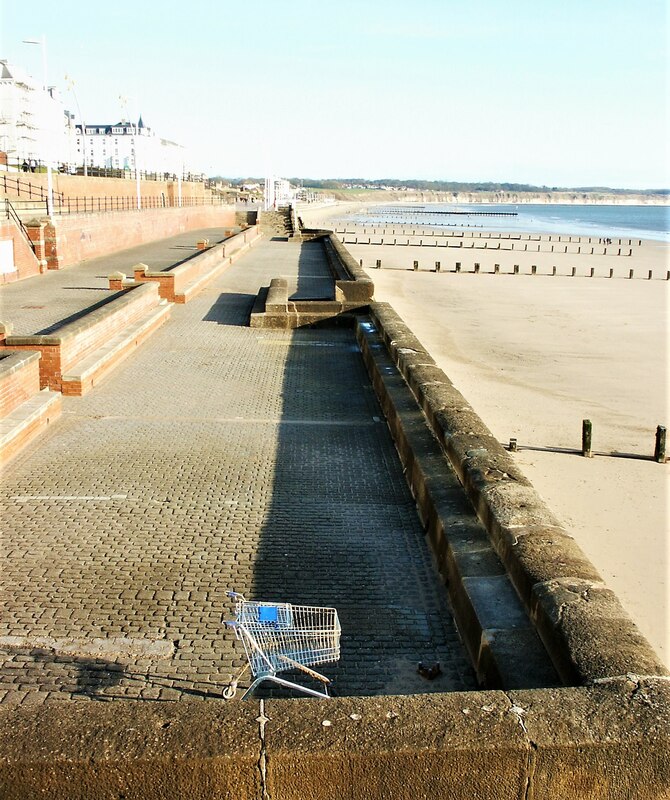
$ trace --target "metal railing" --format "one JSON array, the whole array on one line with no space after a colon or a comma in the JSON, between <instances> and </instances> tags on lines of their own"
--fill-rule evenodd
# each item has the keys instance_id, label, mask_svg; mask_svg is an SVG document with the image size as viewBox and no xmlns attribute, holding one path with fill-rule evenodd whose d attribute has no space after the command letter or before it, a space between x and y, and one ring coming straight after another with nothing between
<instances>
[{"instance_id":1,"label":"metal railing","mask_svg":"<svg viewBox=\"0 0 670 800\"><path fill-rule=\"evenodd\" d=\"M39 184L33 184L31 181L23 179L17 175L12 175L5 173L0 173L0 186L5 194L10 193L18 197L23 197L30 199L46 200L47 196L47 188ZM62 199L64 194L60 192L54 192L54 199Z\"/></svg>"},{"instance_id":2,"label":"metal railing","mask_svg":"<svg viewBox=\"0 0 670 800\"><path fill-rule=\"evenodd\" d=\"M123 211L137 211L137 196L112 197L80 197L64 198L54 201L54 214L72 214ZM176 198L172 199L164 196L155 197L147 197L141 196L141 210L176 208L180 206ZM181 207L211 206L227 205L223 198L215 197L183 197L181 201Z\"/></svg>"},{"instance_id":3,"label":"metal railing","mask_svg":"<svg viewBox=\"0 0 670 800\"><path fill-rule=\"evenodd\" d=\"M34 252L36 252L35 244L31 239L25 226L9 200L5 198L5 208L7 216L16 226L20 231L26 241Z\"/></svg>"}]
</instances>

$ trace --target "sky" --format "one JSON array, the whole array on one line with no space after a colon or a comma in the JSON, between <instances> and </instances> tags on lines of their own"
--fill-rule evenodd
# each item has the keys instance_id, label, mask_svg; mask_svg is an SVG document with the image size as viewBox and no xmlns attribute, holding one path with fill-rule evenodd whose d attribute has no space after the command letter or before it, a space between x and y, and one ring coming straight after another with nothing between
<instances>
[{"instance_id":1,"label":"sky","mask_svg":"<svg viewBox=\"0 0 670 800\"><path fill-rule=\"evenodd\" d=\"M217 0L119 0L104 5L72 0L0 0L0 56L42 78L41 48L22 41L46 36L48 83L59 87L67 108L90 124L109 123L138 113L162 137L183 144L194 154L195 166L210 175L339 178L347 177L510 182L552 186L602 186L649 189L670 187L668 70L669 27L665 0L351 0L256 0L246 3Z\"/></svg>"}]
</instances>

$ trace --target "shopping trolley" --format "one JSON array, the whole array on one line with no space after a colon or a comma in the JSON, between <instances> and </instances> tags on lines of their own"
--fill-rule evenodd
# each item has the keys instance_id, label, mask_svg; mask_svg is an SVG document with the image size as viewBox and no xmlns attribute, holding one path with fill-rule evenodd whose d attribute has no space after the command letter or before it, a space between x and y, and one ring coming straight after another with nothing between
<instances>
[{"instance_id":1,"label":"shopping trolley","mask_svg":"<svg viewBox=\"0 0 670 800\"><path fill-rule=\"evenodd\" d=\"M246 669L250 668L254 679L242 698L246 698L262 682L266 680L318 697L328 698L329 679L309 667L336 661L340 658L340 625L336 609L323 607L252 601L247 601L242 594L230 590L227 595L235 600L235 620L226 622L235 632L244 645L248 663L237 677L233 679L223 693L226 699L232 699L236 695L238 681ZM319 691L279 677L277 673L296 668L324 684L324 691Z\"/></svg>"}]
</instances>

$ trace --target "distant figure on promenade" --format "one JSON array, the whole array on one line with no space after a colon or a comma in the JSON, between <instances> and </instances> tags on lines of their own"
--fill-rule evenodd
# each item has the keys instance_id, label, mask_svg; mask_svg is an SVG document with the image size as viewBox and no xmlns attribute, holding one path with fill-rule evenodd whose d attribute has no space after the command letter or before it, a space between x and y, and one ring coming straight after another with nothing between
<instances>
[{"instance_id":1,"label":"distant figure on promenade","mask_svg":"<svg viewBox=\"0 0 670 800\"><path fill-rule=\"evenodd\" d=\"M21 168L23 172L28 172L29 170L29 166L28 162L24 159L23 163Z\"/></svg>"},{"instance_id":2,"label":"distant figure on promenade","mask_svg":"<svg viewBox=\"0 0 670 800\"><path fill-rule=\"evenodd\" d=\"M30 171L34 173L36 171L37 163L35 159L34 158L30 160Z\"/></svg>"}]
</instances>

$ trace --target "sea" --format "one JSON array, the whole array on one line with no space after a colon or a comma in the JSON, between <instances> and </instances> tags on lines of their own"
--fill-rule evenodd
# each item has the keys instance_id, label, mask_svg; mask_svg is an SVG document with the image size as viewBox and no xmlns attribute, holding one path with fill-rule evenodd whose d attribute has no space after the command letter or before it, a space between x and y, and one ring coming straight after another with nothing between
<instances>
[{"instance_id":1,"label":"sea","mask_svg":"<svg viewBox=\"0 0 670 800\"><path fill-rule=\"evenodd\" d=\"M602 238L638 238L670 242L670 205L653 205L495 204L417 204L376 206L346 217L359 225L377 226L408 225L459 229L478 228L491 231L581 235ZM487 216L499 213L506 216Z\"/></svg>"}]
</instances>

